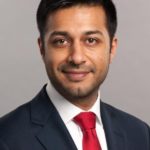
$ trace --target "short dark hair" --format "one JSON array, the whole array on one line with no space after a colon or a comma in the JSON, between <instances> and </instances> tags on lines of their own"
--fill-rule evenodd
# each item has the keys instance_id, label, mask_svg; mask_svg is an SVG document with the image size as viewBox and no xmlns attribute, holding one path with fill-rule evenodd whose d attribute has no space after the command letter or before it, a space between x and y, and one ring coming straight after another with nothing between
<instances>
[{"instance_id":1,"label":"short dark hair","mask_svg":"<svg viewBox=\"0 0 150 150\"><path fill-rule=\"evenodd\" d=\"M110 38L110 40L112 40L116 32L117 26L117 14L115 6L112 0L41 0L41 1L38 8L37 13L37 23L41 38L43 39L45 34L46 25L48 16L54 12L61 9L66 8L67 8L79 5L94 6L102 6L105 12L106 16L106 25Z\"/></svg>"}]
</instances>

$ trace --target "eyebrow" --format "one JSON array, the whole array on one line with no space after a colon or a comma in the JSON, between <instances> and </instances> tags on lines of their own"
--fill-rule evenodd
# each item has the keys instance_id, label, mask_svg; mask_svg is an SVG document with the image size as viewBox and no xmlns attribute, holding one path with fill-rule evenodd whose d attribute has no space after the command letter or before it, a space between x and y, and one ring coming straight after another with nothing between
<instances>
[{"instance_id":1,"label":"eyebrow","mask_svg":"<svg viewBox=\"0 0 150 150\"><path fill-rule=\"evenodd\" d=\"M103 35L103 33L102 32L98 30L93 30L95 31L88 31L84 32L85 35L98 34Z\"/></svg>"},{"instance_id":2,"label":"eyebrow","mask_svg":"<svg viewBox=\"0 0 150 150\"><path fill-rule=\"evenodd\" d=\"M55 31L51 33L50 36L50 37L57 36L62 36L69 37L70 34L66 31ZM103 35L103 33L101 31L97 30L93 30L89 31L86 31L82 33L85 35L89 35L96 34Z\"/></svg>"},{"instance_id":3,"label":"eyebrow","mask_svg":"<svg viewBox=\"0 0 150 150\"><path fill-rule=\"evenodd\" d=\"M69 36L69 34L65 31L55 31L51 33L50 36L51 37L59 35L60 37L60 35L63 36Z\"/></svg>"}]
</instances>

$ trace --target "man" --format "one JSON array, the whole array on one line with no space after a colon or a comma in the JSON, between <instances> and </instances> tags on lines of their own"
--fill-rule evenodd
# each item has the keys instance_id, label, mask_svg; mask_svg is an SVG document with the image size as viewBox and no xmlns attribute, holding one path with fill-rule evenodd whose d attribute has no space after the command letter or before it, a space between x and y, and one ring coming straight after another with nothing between
<instances>
[{"instance_id":1,"label":"man","mask_svg":"<svg viewBox=\"0 0 150 150\"><path fill-rule=\"evenodd\" d=\"M104 80L108 71L109 65L112 61L116 51L117 41L115 35L117 24L116 10L114 5L111 0L41 0L37 13L37 21L40 34L38 41L40 50L46 69L50 81L39 93L33 100L10 113L0 119L0 150L75 150L80 149L87 150L150 150L150 129L147 124L141 121L136 118L100 101L100 87ZM90 126L90 129L87 129L86 125Z\"/></svg>"}]
</instances>

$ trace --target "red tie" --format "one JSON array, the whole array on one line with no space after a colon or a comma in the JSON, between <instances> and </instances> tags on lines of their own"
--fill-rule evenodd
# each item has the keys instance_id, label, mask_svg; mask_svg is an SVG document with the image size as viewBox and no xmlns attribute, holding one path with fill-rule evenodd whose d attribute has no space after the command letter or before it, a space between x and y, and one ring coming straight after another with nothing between
<instances>
[{"instance_id":1,"label":"red tie","mask_svg":"<svg viewBox=\"0 0 150 150\"><path fill-rule=\"evenodd\" d=\"M75 123L77 123L80 127L83 133L83 142L82 140L83 146L83 150L101 150L101 147L99 142L97 136L95 128L96 120L96 115L94 113L90 112L85 112L81 113L74 118Z\"/></svg>"}]
</instances>

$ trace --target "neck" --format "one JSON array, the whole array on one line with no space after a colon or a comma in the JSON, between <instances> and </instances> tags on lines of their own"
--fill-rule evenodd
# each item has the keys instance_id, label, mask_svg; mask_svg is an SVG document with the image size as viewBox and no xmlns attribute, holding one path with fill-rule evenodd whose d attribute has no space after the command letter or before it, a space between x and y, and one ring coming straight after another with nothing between
<instances>
[{"instance_id":1,"label":"neck","mask_svg":"<svg viewBox=\"0 0 150 150\"><path fill-rule=\"evenodd\" d=\"M95 93L92 94L92 95L85 97L68 98L70 99L67 98L67 100L76 106L83 110L87 111L92 108L92 107L95 103L97 99L98 95L98 92Z\"/></svg>"},{"instance_id":2,"label":"neck","mask_svg":"<svg viewBox=\"0 0 150 150\"><path fill-rule=\"evenodd\" d=\"M87 111L92 108L92 107L95 103L99 95L98 92L99 94L98 90L99 92L99 88L97 88L92 92L89 94L85 96L70 96L72 95L65 92L61 93L63 92L60 92L64 90L62 89L59 91L56 90L51 84L50 82L47 87L47 91L53 91L54 93L57 92L68 101L79 108L83 110Z\"/></svg>"}]
</instances>

